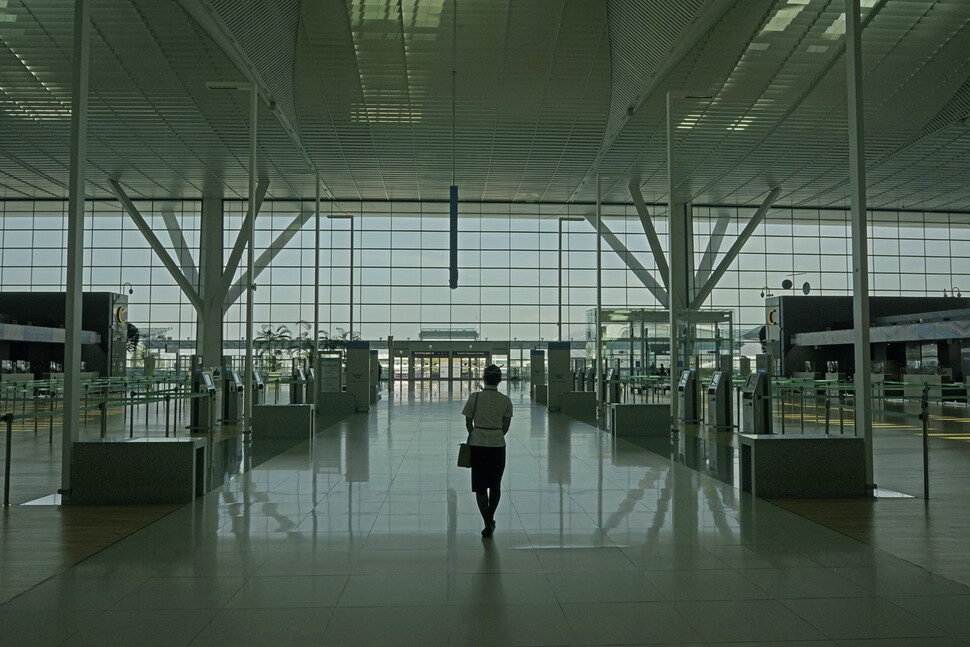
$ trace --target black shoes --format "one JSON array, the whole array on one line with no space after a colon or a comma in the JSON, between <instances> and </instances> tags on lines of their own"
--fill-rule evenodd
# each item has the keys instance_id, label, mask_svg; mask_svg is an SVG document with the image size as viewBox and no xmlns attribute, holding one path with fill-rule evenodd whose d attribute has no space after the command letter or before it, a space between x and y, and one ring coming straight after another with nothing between
<instances>
[{"instance_id":1,"label":"black shoes","mask_svg":"<svg viewBox=\"0 0 970 647\"><path fill-rule=\"evenodd\" d=\"M495 520L491 520L486 522L485 526L481 532L481 535L486 538L491 537L496 526Z\"/></svg>"}]
</instances>

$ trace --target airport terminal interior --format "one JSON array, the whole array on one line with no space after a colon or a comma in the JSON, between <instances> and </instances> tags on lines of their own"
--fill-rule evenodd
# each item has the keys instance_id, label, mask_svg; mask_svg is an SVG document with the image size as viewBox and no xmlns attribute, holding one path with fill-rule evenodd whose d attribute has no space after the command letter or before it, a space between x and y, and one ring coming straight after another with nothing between
<instances>
[{"instance_id":1,"label":"airport terminal interior","mask_svg":"<svg viewBox=\"0 0 970 647\"><path fill-rule=\"evenodd\" d=\"M970 644L970 141L970 2L962 0L0 0L0 559L0 645L741 645L939 647ZM479 513L470 470L458 466L460 444L469 439L462 408L483 389L490 364L503 372L497 390L512 402L500 497L491 522Z\"/></svg>"}]
</instances>

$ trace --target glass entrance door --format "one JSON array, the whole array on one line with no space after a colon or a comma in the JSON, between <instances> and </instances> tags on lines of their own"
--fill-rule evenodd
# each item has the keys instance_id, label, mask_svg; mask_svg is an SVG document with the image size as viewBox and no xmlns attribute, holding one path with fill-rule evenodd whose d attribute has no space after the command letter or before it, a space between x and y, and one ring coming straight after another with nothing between
<instances>
[{"instance_id":1,"label":"glass entrance door","mask_svg":"<svg viewBox=\"0 0 970 647\"><path fill-rule=\"evenodd\" d=\"M405 357L395 357L393 360L392 379L402 381L408 379L409 364L410 366L409 358Z\"/></svg>"},{"instance_id":2,"label":"glass entrance door","mask_svg":"<svg viewBox=\"0 0 970 647\"><path fill-rule=\"evenodd\" d=\"M433 380L448 379L448 357L443 358L436 356L418 356L413 358L414 364L414 376L415 380Z\"/></svg>"},{"instance_id":3,"label":"glass entrance door","mask_svg":"<svg viewBox=\"0 0 970 647\"><path fill-rule=\"evenodd\" d=\"M453 373L453 379L480 381L483 376L485 367L489 361L489 357L488 353L482 353L478 355L463 354L452 359Z\"/></svg>"}]
</instances>

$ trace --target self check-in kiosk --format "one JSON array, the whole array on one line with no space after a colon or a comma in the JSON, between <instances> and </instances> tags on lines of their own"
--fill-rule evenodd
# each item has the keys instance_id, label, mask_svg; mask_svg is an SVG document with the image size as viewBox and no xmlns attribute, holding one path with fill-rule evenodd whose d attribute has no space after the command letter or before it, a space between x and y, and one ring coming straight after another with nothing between
<instances>
[{"instance_id":1,"label":"self check-in kiosk","mask_svg":"<svg viewBox=\"0 0 970 647\"><path fill-rule=\"evenodd\" d=\"M772 434L772 429L770 390L770 379L767 373L761 372L749 374L742 391L742 431L746 434Z\"/></svg>"},{"instance_id":2,"label":"self check-in kiosk","mask_svg":"<svg viewBox=\"0 0 970 647\"><path fill-rule=\"evenodd\" d=\"M253 380L252 384L254 400L254 405L261 405L265 404L265 394L266 396L265 384L258 370L253 370Z\"/></svg>"},{"instance_id":3,"label":"self check-in kiosk","mask_svg":"<svg viewBox=\"0 0 970 647\"><path fill-rule=\"evenodd\" d=\"M696 371L692 370L685 370L682 373L678 386L678 394L680 409L680 416L682 421L688 424L695 424L700 422L699 398L699 388Z\"/></svg>"},{"instance_id":4,"label":"self check-in kiosk","mask_svg":"<svg viewBox=\"0 0 970 647\"><path fill-rule=\"evenodd\" d=\"M306 378L302 368L294 366L292 373L292 381L290 387L290 404L303 404L305 401L305 388Z\"/></svg>"},{"instance_id":5,"label":"self check-in kiosk","mask_svg":"<svg viewBox=\"0 0 970 647\"><path fill-rule=\"evenodd\" d=\"M586 371L584 383L585 385L585 391L595 391L595 372L594 368L590 367Z\"/></svg>"},{"instance_id":6,"label":"self check-in kiosk","mask_svg":"<svg viewBox=\"0 0 970 647\"><path fill-rule=\"evenodd\" d=\"M190 432L208 432L213 430L215 419L215 404L216 388L210 371L203 370L202 363L202 357L194 354L191 358L191 385L193 396L190 409Z\"/></svg>"},{"instance_id":7,"label":"self check-in kiosk","mask_svg":"<svg viewBox=\"0 0 970 647\"><path fill-rule=\"evenodd\" d=\"M606 403L620 403L620 384L618 380L618 371L614 368L610 368L606 374L606 390L604 395Z\"/></svg>"},{"instance_id":8,"label":"self check-in kiosk","mask_svg":"<svg viewBox=\"0 0 970 647\"><path fill-rule=\"evenodd\" d=\"M584 370L580 368L575 370L573 375L574 383L574 391L584 391L585 389Z\"/></svg>"},{"instance_id":9,"label":"self check-in kiosk","mask_svg":"<svg viewBox=\"0 0 970 647\"><path fill-rule=\"evenodd\" d=\"M733 426L731 412L731 385L730 374L716 370L712 375L707 391L707 425L716 430L730 430Z\"/></svg>"},{"instance_id":10,"label":"self check-in kiosk","mask_svg":"<svg viewBox=\"0 0 970 647\"><path fill-rule=\"evenodd\" d=\"M306 373L305 396L305 403L314 404L315 384L315 373L313 367L307 369Z\"/></svg>"},{"instance_id":11,"label":"self check-in kiosk","mask_svg":"<svg viewBox=\"0 0 970 647\"><path fill-rule=\"evenodd\" d=\"M244 387L238 373L227 365L223 368L222 375L222 422L232 424L238 424L241 420Z\"/></svg>"}]
</instances>

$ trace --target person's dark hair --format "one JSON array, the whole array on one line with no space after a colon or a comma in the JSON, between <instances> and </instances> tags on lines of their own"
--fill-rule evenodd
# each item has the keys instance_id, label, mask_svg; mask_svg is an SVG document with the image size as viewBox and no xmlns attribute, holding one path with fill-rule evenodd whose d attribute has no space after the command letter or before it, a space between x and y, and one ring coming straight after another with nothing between
<instances>
[{"instance_id":1,"label":"person's dark hair","mask_svg":"<svg viewBox=\"0 0 970 647\"><path fill-rule=\"evenodd\" d=\"M485 368L483 376L486 384L494 386L498 385L502 379L502 373L501 368L493 364L491 364Z\"/></svg>"}]
</instances>

